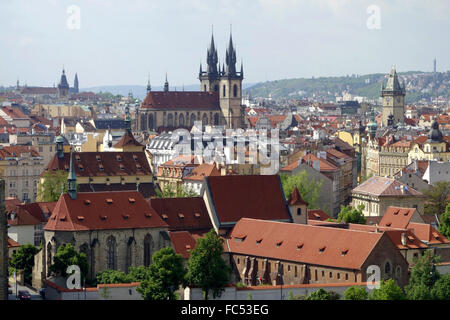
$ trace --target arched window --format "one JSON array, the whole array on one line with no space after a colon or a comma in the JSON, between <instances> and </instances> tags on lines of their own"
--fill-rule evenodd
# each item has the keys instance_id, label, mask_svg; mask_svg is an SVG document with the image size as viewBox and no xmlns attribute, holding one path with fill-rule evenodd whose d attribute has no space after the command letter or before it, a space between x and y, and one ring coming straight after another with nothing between
<instances>
[{"instance_id":1,"label":"arched window","mask_svg":"<svg viewBox=\"0 0 450 320\"><path fill-rule=\"evenodd\" d=\"M127 248L126 265L126 272L128 272L130 267L135 265L136 247L136 243L134 238L132 237L130 237L127 244Z\"/></svg>"},{"instance_id":2,"label":"arched window","mask_svg":"<svg viewBox=\"0 0 450 320\"><path fill-rule=\"evenodd\" d=\"M92 277L93 276L95 276L99 270L97 270L97 266L98 266L100 250L99 249L99 243L97 239L94 239L91 244L91 257L90 264L91 262L90 268Z\"/></svg>"},{"instance_id":3,"label":"arched window","mask_svg":"<svg viewBox=\"0 0 450 320\"><path fill-rule=\"evenodd\" d=\"M233 96L236 97L237 97L238 91L238 86L235 84L234 83L233 90Z\"/></svg>"},{"instance_id":4,"label":"arched window","mask_svg":"<svg viewBox=\"0 0 450 320\"><path fill-rule=\"evenodd\" d=\"M390 274L391 270L391 266L389 262L386 262L385 265L385 274Z\"/></svg>"},{"instance_id":5,"label":"arched window","mask_svg":"<svg viewBox=\"0 0 450 320\"><path fill-rule=\"evenodd\" d=\"M302 213L302 209L301 208L297 208L297 214L299 217Z\"/></svg>"},{"instance_id":6,"label":"arched window","mask_svg":"<svg viewBox=\"0 0 450 320\"><path fill-rule=\"evenodd\" d=\"M216 84L214 87L214 91L217 92L219 91L219 86Z\"/></svg>"},{"instance_id":7,"label":"arched window","mask_svg":"<svg viewBox=\"0 0 450 320\"><path fill-rule=\"evenodd\" d=\"M399 279L401 278L402 270L401 271L401 267L399 264L396 268L396 278Z\"/></svg>"},{"instance_id":8,"label":"arched window","mask_svg":"<svg viewBox=\"0 0 450 320\"><path fill-rule=\"evenodd\" d=\"M147 127L146 116L147 115L143 114L141 116L141 130L145 131L146 129L147 131Z\"/></svg>"},{"instance_id":9,"label":"arched window","mask_svg":"<svg viewBox=\"0 0 450 320\"><path fill-rule=\"evenodd\" d=\"M174 114L170 113L168 115L168 127L173 127L174 123L173 119L173 115Z\"/></svg>"},{"instance_id":10,"label":"arched window","mask_svg":"<svg viewBox=\"0 0 450 320\"><path fill-rule=\"evenodd\" d=\"M148 266L151 264L152 260L152 256L154 248L154 242L151 235L149 234L147 234L144 239L144 266Z\"/></svg>"},{"instance_id":11,"label":"arched window","mask_svg":"<svg viewBox=\"0 0 450 320\"><path fill-rule=\"evenodd\" d=\"M208 117L206 113L204 113L202 119L202 123L203 125L207 125L208 123Z\"/></svg>"},{"instance_id":12,"label":"arched window","mask_svg":"<svg viewBox=\"0 0 450 320\"><path fill-rule=\"evenodd\" d=\"M185 124L184 116L185 115L181 114L179 116L179 126L184 126Z\"/></svg>"},{"instance_id":13,"label":"arched window","mask_svg":"<svg viewBox=\"0 0 450 320\"><path fill-rule=\"evenodd\" d=\"M195 114L191 114L190 121L190 126L193 126L196 120Z\"/></svg>"},{"instance_id":14,"label":"arched window","mask_svg":"<svg viewBox=\"0 0 450 320\"><path fill-rule=\"evenodd\" d=\"M223 85L223 97L226 97L226 85Z\"/></svg>"},{"instance_id":15,"label":"arched window","mask_svg":"<svg viewBox=\"0 0 450 320\"><path fill-rule=\"evenodd\" d=\"M107 269L114 270L116 269L116 241L114 237L113 236L109 236L107 240Z\"/></svg>"},{"instance_id":16,"label":"arched window","mask_svg":"<svg viewBox=\"0 0 450 320\"><path fill-rule=\"evenodd\" d=\"M150 114L148 117L148 126L149 130L154 130L154 119L153 114Z\"/></svg>"},{"instance_id":17,"label":"arched window","mask_svg":"<svg viewBox=\"0 0 450 320\"><path fill-rule=\"evenodd\" d=\"M219 115L220 114L216 113L214 115L214 125L219 125Z\"/></svg>"}]
</instances>

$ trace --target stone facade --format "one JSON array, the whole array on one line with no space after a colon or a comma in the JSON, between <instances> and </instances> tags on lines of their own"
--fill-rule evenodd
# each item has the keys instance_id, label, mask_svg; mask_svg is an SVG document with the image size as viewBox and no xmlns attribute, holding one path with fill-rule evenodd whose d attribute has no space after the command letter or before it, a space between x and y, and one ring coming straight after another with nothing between
<instances>
[{"instance_id":1,"label":"stone facade","mask_svg":"<svg viewBox=\"0 0 450 320\"><path fill-rule=\"evenodd\" d=\"M424 210L425 196L412 196L408 197L392 196L384 196L380 197L373 195L369 195L363 194L353 193L352 206L356 207L361 204L365 205L364 206L363 214L366 216L381 216L385 213L389 206L392 206L408 208L416 208L420 214L424 214Z\"/></svg>"}]
</instances>

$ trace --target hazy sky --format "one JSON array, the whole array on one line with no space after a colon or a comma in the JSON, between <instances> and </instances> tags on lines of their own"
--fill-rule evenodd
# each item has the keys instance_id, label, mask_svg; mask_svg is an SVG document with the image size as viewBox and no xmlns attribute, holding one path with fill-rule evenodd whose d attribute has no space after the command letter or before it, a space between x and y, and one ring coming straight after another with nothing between
<instances>
[{"instance_id":1,"label":"hazy sky","mask_svg":"<svg viewBox=\"0 0 450 320\"><path fill-rule=\"evenodd\" d=\"M196 84L200 61L206 66L206 50L210 41L212 24L220 62L224 59L231 25L238 61L244 60L245 81L250 82L299 77L334 76L383 72L388 73L392 64L396 65L398 71L420 70L432 71L432 61L436 56L438 71L450 70L450 1L444 0L208 0L0 0L0 85L14 85L17 78L31 86L51 86L58 81L64 64L71 87L77 71L81 87L105 85L146 85L149 71L152 85L163 85L166 71L171 85ZM80 11L80 29L76 23L76 15L67 11L74 4ZM367 9L372 5L379 9L379 14Z\"/></svg>"}]
</instances>

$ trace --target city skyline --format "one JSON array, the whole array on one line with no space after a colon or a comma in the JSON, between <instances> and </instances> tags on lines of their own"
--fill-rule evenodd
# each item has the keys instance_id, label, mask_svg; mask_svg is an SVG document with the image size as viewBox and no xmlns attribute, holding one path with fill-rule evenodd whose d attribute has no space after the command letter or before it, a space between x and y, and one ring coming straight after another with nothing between
<instances>
[{"instance_id":1,"label":"city skyline","mask_svg":"<svg viewBox=\"0 0 450 320\"><path fill-rule=\"evenodd\" d=\"M433 6L427 6L419 1L299 1L295 0L277 1L262 0L249 3L244 1L223 1L211 3L199 0L191 1L146 2L138 0L122 3L113 0L91 1L60 1L48 0L37 3L24 1L7 1L0 4L0 15L4 32L0 38L7 50L0 51L0 86L14 86L17 80L30 86L48 86L57 85L64 65L70 85L78 72L81 88L111 85L146 85L149 72L152 86L162 86L167 72L170 85L176 86L196 84L200 62L206 68L206 51L210 41L213 26L219 61L223 63L231 26L238 62L243 61L246 83L291 78L305 78L325 76L343 76L350 74L388 73L392 64L397 66L397 72L417 70L433 72L433 59L437 59L437 71L450 70L450 61L445 52L450 52L450 44L439 40L442 30L450 29L450 24L445 15L450 5L444 1L433 1ZM370 28L368 20L374 13L372 6L379 8L379 28ZM74 4L80 11L79 29L71 22Z\"/></svg>"}]
</instances>

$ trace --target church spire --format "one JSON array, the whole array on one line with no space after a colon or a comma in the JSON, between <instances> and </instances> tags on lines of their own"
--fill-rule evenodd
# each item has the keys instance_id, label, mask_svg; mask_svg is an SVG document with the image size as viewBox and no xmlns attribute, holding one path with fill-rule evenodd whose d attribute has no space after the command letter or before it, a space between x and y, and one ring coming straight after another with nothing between
<instances>
[{"instance_id":1,"label":"church spire","mask_svg":"<svg viewBox=\"0 0 450 320\"><path fill-rule=\"evenodd\" d=\"M75 169L74 171L73 154L72 149L71 147L70 156L70 169L68 177L68 193L70 197L74 200L77 198L77 187Z\"/></svg>"},{"instance_id":2,"label":"church spire","mask_svg":"<svg viewBox=\"0 0 450 320\"><path fill-rule=\"evenodd\" d=\"M215 47L213 32L212 32L210 45L207 51L207 71L208 75L218 76L217 75L217 68L218 58L217 51Z\"/></svg>"},{"instance_id":3,"label":"church spire","mask_svg":"<svg viewBox=\"0 0 450 320\"><path fill-rule=\"evenodd\" d=\"M75 73L74 84L74 89L75 93L79 93L79 82L78 78L77 73Z\"/></svg>"},{"instance_id":4,"label":"church spire","mask_svg":"<svg viewBox=\"0 0 450 320\"><path fill-rule=\"evenodd\" d=\"M167 78L167 72L166 74L166 78L164 86L164 92L167 93L168 93L169 89L169 84Z\"/></svg>"},{"instance_id":5,"label":"church spire","mask_svg":"<svg viewBox=\"0 0 450 320\"><path fill-rule=\"evenodd\" d=\"M231 24L230 26L230 37L228 47L226 53L226 62L227 66L226 73L229 76L235 76L236 74L236 52L233 45L231 29Z\"/></svg>"},{"instance_id":6,"label":"church spire","mask_svg":"<svg viewBox=\"0 0 450 320\"><path fill-rule=\"evenodd\" d=\"M150 76L150 72L148 75L147 90L147 94L151 91Z\"/></svg>"}]
</instances>

